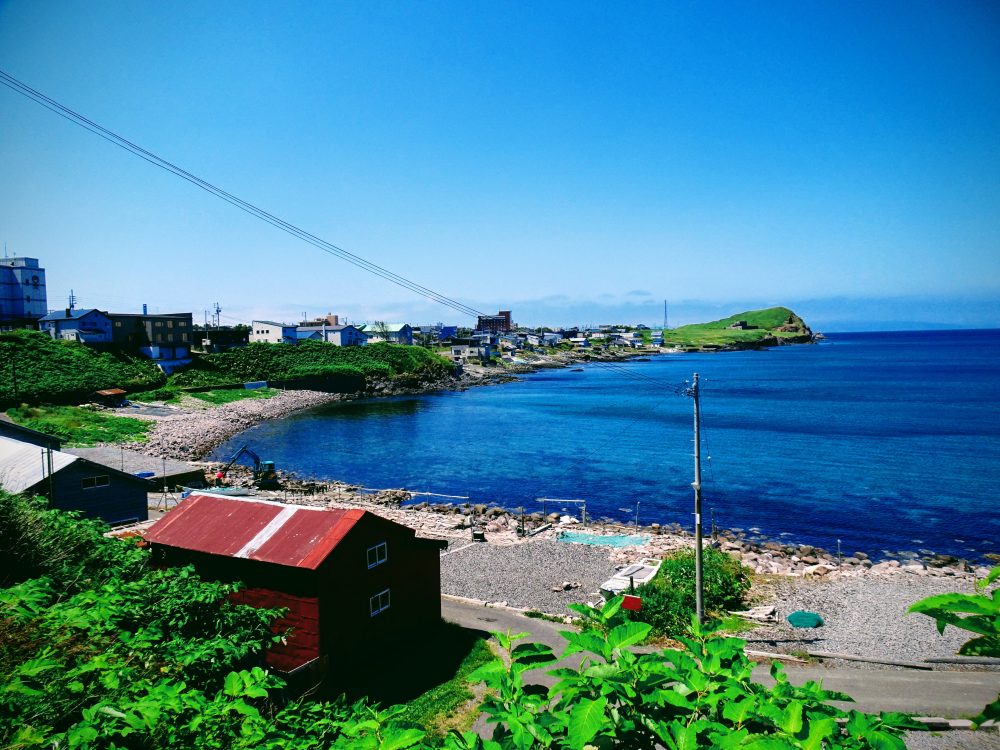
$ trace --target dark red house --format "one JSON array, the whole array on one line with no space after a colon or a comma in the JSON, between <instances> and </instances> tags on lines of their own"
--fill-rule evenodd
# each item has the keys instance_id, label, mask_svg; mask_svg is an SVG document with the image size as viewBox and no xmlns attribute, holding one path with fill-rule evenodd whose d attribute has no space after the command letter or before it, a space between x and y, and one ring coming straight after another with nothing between
<instances>
[{"instance_id":1,"label":"dark red house","mask_svg":"<svg viewBox=\"0 0 1000 750\"><path fill-rule=\"evenodd\" d=\"M293 505L256 499L199 494L191 495L144 533L157 563L175 566L193 564L202 577L223 581L241 581L246 585L233 599L261 607L286 607L289 613L275 624L276 631L293 630L286 643L273 647L265 657L268 665L288 675L304 672L312 676L328 674L336 680L339 668L348 669L351 660L375 649L387 637L436 625L440 620L440 551L446 542L416 537L413 529L361 510L338 510Z\"/></svg>"}]
</instances>

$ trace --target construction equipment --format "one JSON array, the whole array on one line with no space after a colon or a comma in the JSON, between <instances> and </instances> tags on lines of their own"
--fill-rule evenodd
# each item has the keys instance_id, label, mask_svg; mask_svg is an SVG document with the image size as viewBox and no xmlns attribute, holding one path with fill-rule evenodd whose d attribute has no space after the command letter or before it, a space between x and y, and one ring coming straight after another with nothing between
<instances>
[{"instance_id":1,"label":"construction equipment","mask_svg":"<svg viewBox=\"0 0 1000 750\"><path fill-rule=\"evenodd\" d=\"M274 461L264 461L247 445L243 445L232 457L218 473L224 478L232 466L245 454L253 460L253 480L255 485L262 489L279 489L279 484Z\"/></svg>"}]
</instances>

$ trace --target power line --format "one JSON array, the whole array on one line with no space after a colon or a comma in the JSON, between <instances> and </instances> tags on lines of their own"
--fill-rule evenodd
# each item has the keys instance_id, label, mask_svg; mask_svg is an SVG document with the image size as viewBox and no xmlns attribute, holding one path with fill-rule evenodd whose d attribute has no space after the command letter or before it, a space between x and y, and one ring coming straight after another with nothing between
<instances>
[{"instance_id":1,"label":"power line","mask_svg":"<svg viewBox=\"0 0 1000 750\"><path fill-rule=\"evenodd\" d=\"M194 175L74 111L0 70L0 83L17 92L64 118L148 162L183 179L245 212L329 254L399 286L471 317L485 314L466 304L432 290L318 237Z\"/></svg>"}]
</instances>

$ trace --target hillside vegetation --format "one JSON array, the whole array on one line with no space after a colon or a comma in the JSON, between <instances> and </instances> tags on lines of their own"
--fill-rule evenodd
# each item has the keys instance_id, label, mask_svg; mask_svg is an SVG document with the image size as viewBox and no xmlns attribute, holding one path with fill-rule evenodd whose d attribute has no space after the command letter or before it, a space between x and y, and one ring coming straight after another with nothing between
<instances>
[{"instance_id":1,"label":"hillside vegetation","mask_svg":"<svg viewBox=\"0 0 1000 750\"><path fill-rule=\"evenodd\" d=\"M773 307L765 309L743 312L723 319L705 323L687 325L664 331L664 343L669 346L698 347L709 345L738 348L751 348L755 346L807 342L812 338L812 332L803 320L791 310L785 307ZM729 328L738 321L744 321L750 328L745 330Z\"/></svg>"},{"instance_id":2,"label":"hillside vegetation","mask_svg":"<svg viewBox=\"0 0 1000 750\"><path fill-rule=\"evenodd\" d=\"M152 361L109 345L97 348L70 341L58 341L41 332L20 330L0 334L0 405L7 406L23 403L78 403L92 399L94 391L107 388L150 388L165 382L165 376Z\"/></svg>"},{"instance_id":3,"label":"hillside vegetation","mask_svg":"<svg viewBox=\"0 0 1000 750\"><path fill-rule=\"evenodd\" d=\"M290 380L309 378L387 378L400 375L435 377L450 374L454 368L450 362L421 347L381 343L360 347L339 347L329 343L308 341L296 346L281 344L255 343L223 353L200 356L190 365L174 374L170 380L171 384L181 387L218 385L253 381Z\"/></svg>"}]
</instances>

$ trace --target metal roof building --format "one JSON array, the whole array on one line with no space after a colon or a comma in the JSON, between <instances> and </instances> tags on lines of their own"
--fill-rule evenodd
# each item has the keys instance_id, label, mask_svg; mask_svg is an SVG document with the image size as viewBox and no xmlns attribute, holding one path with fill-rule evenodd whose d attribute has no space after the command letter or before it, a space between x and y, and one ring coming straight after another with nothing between
<instances>
[{"instance_id":1,"label":"metal roof building","mask_svg":"<svg viewBox=\"0 0 1000 750\"><path fill-rule=\"evenodd\" d=\"M170 566L193 564L202 577L245 584L233 600L257 606L287 608L288 613L274 624L276 632L292 632L266 654L266 664L289 675L302 675L305 682L327 676L336 684L349 684L353 659L368 655L387 636L440 621L440 572L439 551L445 543L416 537L413 529L359 509L345 510L293 505L259 499L216 495L206 492L191 495L144 532L156 561Z\"/></svg>"},{"instance_id":2,"label":"metal roof building","mask_svg":"<svg viewBox=\"0 0 1000 750\"><path fill-rule=\"evenodd\" d=\"M145 480L71 454L0 435L0 487L9 492L48 496L50 508L79 511L86 517L98 518L112 524L147 519L147 484Z\"/></svg>"}]
</instances>

